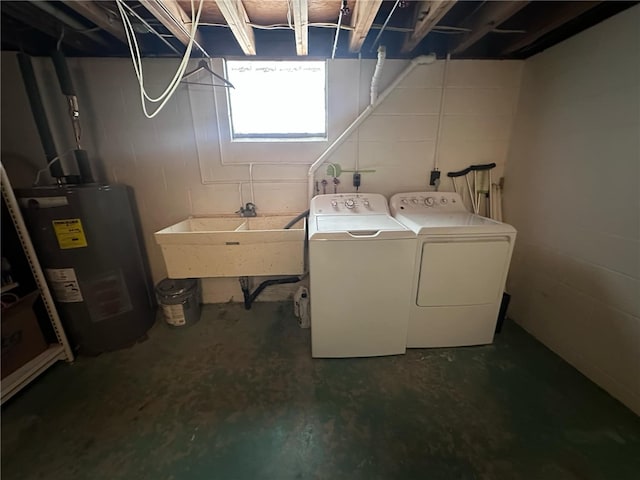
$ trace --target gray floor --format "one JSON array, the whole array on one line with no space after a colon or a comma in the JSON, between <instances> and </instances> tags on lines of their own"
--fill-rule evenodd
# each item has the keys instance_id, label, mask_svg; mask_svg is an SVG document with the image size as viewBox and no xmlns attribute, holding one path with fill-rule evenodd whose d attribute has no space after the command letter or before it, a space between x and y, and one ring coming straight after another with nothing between
<instances>
[{"instance_id":1,"label":"gray floor","mask_svg":"<svg viewBox=\"0 0 640 480\"><path fill-rule=\"evenodd\" d=\"M640 419L511 322L491 346L456 349L412 350L405 356L365 359L311 360L308 331L297 328L289 303L257 303L249 313L237 304L205 306L201 322L189 329L173 330L158 322L146 341L129 349L57 366L2 408L2 479L23 479L369 479L638 479L640 474Z\"/></svg>"}]
</instances>

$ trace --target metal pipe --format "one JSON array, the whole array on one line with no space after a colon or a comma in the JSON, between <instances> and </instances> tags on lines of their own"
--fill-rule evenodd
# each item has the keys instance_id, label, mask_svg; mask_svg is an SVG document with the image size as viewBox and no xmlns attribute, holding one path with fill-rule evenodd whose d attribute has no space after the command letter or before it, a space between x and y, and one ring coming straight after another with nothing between
<instances>
[{"instance_id":1,"label":"metal pipe","mask_svg":"<svg viewBox=\"0 0 640 480\"><path fill-rule=\"evenodd\" d=\"M74 153L80 177L81 183L93 183L94 181L93 175L87 151L80 149L75 149Z\"/></svg>"},{"instance_id":2,"label":"metal pipe","mask_svg":"<svg viewBox=\"0 0 640 480\"><path fill-rule=\"evenodd\" d=\"M76 145L74 152L74 156L77 164L81 183L93 183L94 180L87 152L81 148L81 131L79 105L72 79L67 63L62 51L58 50L52 54L52 58L62 93L66 95L69 107L69 114L74 134Z\"/></svg>"},{"instance_id":3,"label":"metal pipe","mask_svg":"<svg viewBox=\"0 0 640 480\"><path fill-rule=\"evenodd\" d=\"M342 20L343 14L343 7L341 3L338 21L332 50L332 54L331 59L335 59L335 54L337 47L339 35L341 27Z\"/></svg>"},{"instance_id":4,"label":"metal pipe","mask_svg":"<svg viewBox=\"0 0 640 480\"><path fill-rule=\"evenodd\" d=\"M370 49L370 53L371 52L375 49L376 45L382 34L386 28L389 21L400 1L401 0L396 0L396 1L385 21L382 26L375 39Z\"/></svg>"},{"instance_id":5,"label":"metal pipe","mask_svg":"<svg viewBox=\"0 0 640 480\"><path fill-rule=\"evenodd\" d=\"M32 0L30 3L57 19L78 33L82 33L101 45L105 47L109 47L109 43L98 34L92 31L86 31L91 29L52 5L50 2L42 1L36 1Z\"/></svg>"},{"instance_id":6,"label":"metal pipe","mask_svg":"<svg viewBox=\"0 0 640 480\"><path fill-rule=\"evenodd\" d=\"M48 164L58 157L55 145L41 97L31 59L28 55L22 53L18 53L17 58L23 79L31 110L45 155ZM51 163L50 172L52 176L58 179L64 177L64 173L59 161Z\"/></svg>"},{"instance_id":7,"label":"metal pipe","mask_svg":"<svg viewBox=\"0 0 640 480\"><path fill-rule=\"evenodd\" d=\"M124 6L130 13L143 23L143 24L150 32L154 34L164 43L179 56L182 56L182 53L175 48L166 38L154 29L149 23L130 7L124 2L121 2L120 5Z\"/></svg>"},{"instance_id":8,"label":"metal pipe","mask_svg":"<svg viewBox=\"0 0 640 480\"><path fill-rule=\"evenodd\" d=\"M76 146L77 150L81 149L81 129L79 121L79 110L78 101L66 60L61 50L57 50L52 53L52 59L60 87L62 92L67 98L69 109L69 113L75 138Z\"/></svg>"}]
</instances>

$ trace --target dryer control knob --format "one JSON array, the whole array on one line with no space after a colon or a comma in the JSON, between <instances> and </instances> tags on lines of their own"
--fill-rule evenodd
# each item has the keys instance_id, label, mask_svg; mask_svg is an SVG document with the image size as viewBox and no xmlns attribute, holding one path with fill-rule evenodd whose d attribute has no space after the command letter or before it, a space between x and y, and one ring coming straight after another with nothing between
<instances>
[{"instance_id":1,"label":"dryer control knob","mask_svg":"<svg viewBox=\"0 0 640 480\"><path fill-rule=\"evenodd\" d=\"M413 200L412 198L412 202L415 204L418 204L419 202L419 200L414 198Z\"/></svg>"},{"instance_id":2,"label":"dryer control knob","mask_svg":"<svg viewBox=\"0 0 640 480\"><path fill-rule=\"evenodd\" d=\"M407 204L408 202L409 201L405 198L404 197L401 201L402 204Z\"/></svg>"},{"instance_id":3,"label":"dryer control knob","mask_svg":"<svg viewBox=\"0 0 640 480\"><path fill-rule=\"evenodd\" d=\"M440 201L440 202L442 205L446 205L448 203L448 199L446 197L442 197Z\"/></svg>"},{"instance_id":4,"label":"dryer control knob","mask_svg":"<svg viewBox=\"0 0 640 480\"><path fill-rule=\"evenodd\" d=\"M355 206L355 202L353 199L349 199L345 201L345 207L349 209L353 209Z\"/></svg>"},{"instance_id":5,"label":"dryer control knob","mask_svg":"<svg viewBox=\"0 0 640 480\"><path fill-rule=\"evenodd\" d=\"M369 207L369 205L370 205L368 200L364 200L363 202L364 206Z\"/></svg>"},{"instance_id":6,"label":"dryer control knob","mask_svg":"<svg viewBox=\"0 0 640 480\"><path fill-rule=\"evenodd\" d=\"M424 201L425 205L430 207L434 206L435 202L435 199L432 197L426 197Z\"/></svg>"},{"instance_id":7,"label":"dryer control knob","mask_svg":"<svg viewBox=\"0 0 640 480\"><path fill-rule=\"evenodd\" d=\"M337 208L338 204L339 203L335 200L333 200L332 199L331 204L334 208Z\"/></svg>"}]
</instances>

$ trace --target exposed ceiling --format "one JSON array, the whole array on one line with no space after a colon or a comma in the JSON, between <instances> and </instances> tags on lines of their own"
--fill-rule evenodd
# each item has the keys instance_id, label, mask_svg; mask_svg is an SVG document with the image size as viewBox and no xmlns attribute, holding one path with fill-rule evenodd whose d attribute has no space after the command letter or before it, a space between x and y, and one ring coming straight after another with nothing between
<instances>
[{"instance_id":1,"label":"exposed ceiling","mask_svg":"<svg viewBox=\"0 0 640 480\"><path fill-rule=\"evenodd\" d=\"M442 57L449 53L455 58L527 58L637 3L633 1L474 1L290 0L204 0L193 56L252 56L278 58L308 57L335 58L375 57L377 45L385 45L389 58L407 58L433 52ZM68 56L120 57L130 55L117 4L114 0L4 1L0 2L2 50L22 51L34 55L48 55L59 45ZM127 12L137 32L143 56L182 56L191 23L191 0L126 0ZM197 9L200 0L194 0Z\"/></svg>"}]
</instances>

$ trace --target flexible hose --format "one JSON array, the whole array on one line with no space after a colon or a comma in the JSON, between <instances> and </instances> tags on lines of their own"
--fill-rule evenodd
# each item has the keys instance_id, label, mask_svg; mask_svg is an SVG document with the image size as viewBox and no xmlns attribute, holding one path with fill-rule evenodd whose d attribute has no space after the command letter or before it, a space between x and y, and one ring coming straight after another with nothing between
<instances>
[{"instance_id":1,"label":"flexible hose","mask_svg":"<svg viewBox=\"0 0 640 480\"><path fill-rule=\"evenodd\" d=\"M289 222L282 228L285 229L289 229L299 222L300 221L309 215L310 211L311 210L306 210L297 216Z\"/></svg>"}]
</instances>

